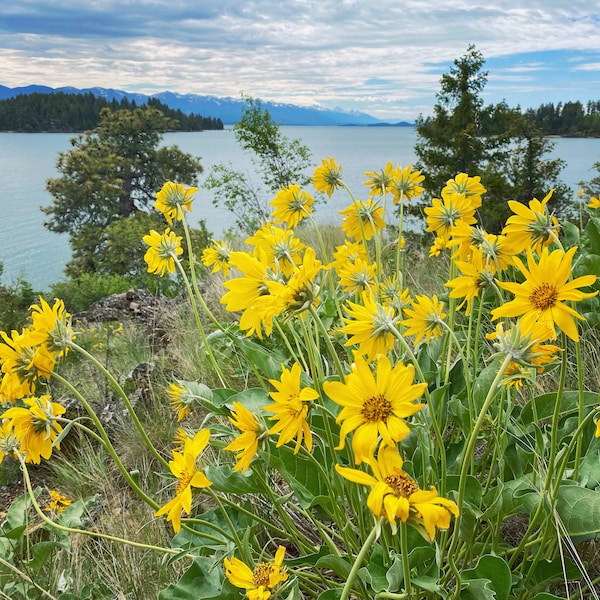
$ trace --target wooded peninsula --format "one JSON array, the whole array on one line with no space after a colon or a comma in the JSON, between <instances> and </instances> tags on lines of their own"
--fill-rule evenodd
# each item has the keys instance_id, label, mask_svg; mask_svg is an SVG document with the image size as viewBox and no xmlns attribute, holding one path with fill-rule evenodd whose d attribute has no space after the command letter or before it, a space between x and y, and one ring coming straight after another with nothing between
<instances>
[{"instance_id":1,"label":"wooded peninsula","mask_svg":"<svg viewBox=\"0 0 600 600\"><path fill-rule=\"evenodd\" d=\"M147 104L139 105L133 100L126 99L109 101L105 98L96 96L91 92L80 94L71 94L60 92L49 94L35 92L30 94L21 94L13 98L0 100L0 131L24 132L31 133L41 132L64 133L88 131L97 127L101 110L107 108L114 110L124 109L132 110L138 107L149 106L159 110L172 121L169 131L186 131L223 130L223 125L221 119L192 114L186 114L179 109L173 109L162 103L158 99L150 98Z\"/></svg>"}]
</instances>

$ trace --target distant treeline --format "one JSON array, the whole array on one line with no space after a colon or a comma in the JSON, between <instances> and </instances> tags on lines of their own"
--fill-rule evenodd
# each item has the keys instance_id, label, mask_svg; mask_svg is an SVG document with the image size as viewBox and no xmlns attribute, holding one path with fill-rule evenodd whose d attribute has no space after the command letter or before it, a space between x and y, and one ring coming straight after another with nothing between
<instances>
[{"instance_id":1,"label":"distant treeline","mask_svg":"<svg viewBox=\"0 0 600 600\"><path fill-rule=\"evenodd\" d=\"M81 94L71 94L60 92L44 94L46 93L22 94L10 99L0 100L0 131L31 132L79 132L94 129L98 123L100 111L105 107L114 110L125 109L132 110L147 104L139 105L134 101L124 98L120 101L115 100L109 101L90 92ZM222 130L223 126L221 119L192 114L185 114L179 109L172 109L154 98L149 98L147 105L156 108L173 121L172 131Z\"/></svg>"},{"instance_id":2,"label":"distant treeline","mask_svg":"<svg viewBox=\"0 0 600 600\"><path fill-rule=\"evenodd\" d=\"M550 103L544 104L536 109L530 108L525 113L528 119L538 127L543 134L570 137L600 137L600 101L588 101L585 105L578 101L554 104Z\"/></svg>"}]
</instances>

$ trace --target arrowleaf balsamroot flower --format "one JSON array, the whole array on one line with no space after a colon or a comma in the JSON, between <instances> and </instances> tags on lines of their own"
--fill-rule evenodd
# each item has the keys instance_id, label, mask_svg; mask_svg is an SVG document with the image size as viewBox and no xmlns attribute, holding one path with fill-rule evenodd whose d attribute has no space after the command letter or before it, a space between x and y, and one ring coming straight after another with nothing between
<instances>
[{"instance_id":1,"label":"arrowleaf balsamroot flower","mask_svg":"<svg viewBox=\"0 0 600 600\"><path fill-rule=\"evenodd\" d=\"M465 173L459 173L456 177L447 181L445 186L441 192L442 197L456 193L459 194L464 194L470 201L474 208L479 208L482 203L482 195L488 190L481 184L481 180L479 176L470 177Z\"/></svg>"},{"instance_id":2,"label":"arrowleaf balsamroot flower","mask_svg":"<svg viewBox=\"0 0 600 600\"><path fill-rule=\"evenodd\" d=\"M508 201L508 205L514 214L507 219L506 224L502 231L509 239L516 253L520 253L527 248L538 251L557 239L560 226L558 220L549 213L547 204L555 190L552 190L540 201L534 197L527 206L519 201Z\"/></svg>"},{"instance_id":3,"label":"arrowleaf balsamroot flower","mask_svg":"<svg viewBox=\"0 0 600 600\"><path fill-rule=\"evenodd\" d=\"M202 263L207 267L212 267L212 274L221 271L226 278L229 273L230 266L229 262L231 249L226 241L218 242L212 239L211 245L204 249L201 256Z\"/></svg>"},{"instance_id":4,"label":"arrowleaf balsamroot flower","mask_svg":"<svg viewBox=\"0 0 600 600\"><path fill-rule=\"evenodd\" d=\"M282 582L286 581L288 577L287 573L282 564L285 552L285 547L279 545L272 563L259 563L255 565L254 569L250 569L245 563L235 557L227 558L224 559L225 574L230 583L235 586L246 590L246 596L251 600L268 600L273 589Z\"/></svg>"},{"instance_id":5,"label":"arrowleaf balsamroot flower","mask_svg":"<svg viewBox=\"0 0 600 600\"><path fill-rule=\"evenodd\" d=\"M171 403L171 406L177 414L177 421L179 422L189 415L192 406L195 401L194 395L185 387L177 383L171 382L166 391Z\"/></svg>"},{"instance_id":6,"label":"arrowleaf balsamroot flower","mask_svg":"<svg viewBox=\"0 0 600 600\"><path fill-rule=\"evenodd\" d=\"M268 412L274 413L270 420L277 421L269 430L269 434L280 434L276 447L281 446L296 438L294 454L298 452L303 440L308 451L312 451L312 434L307 418L309 410L309 402L319 397L318 392L311 387L301 387L301 369L299 363L295 363L290 370L283 366L280 380L268 380L278 390L269 394L275 403L262 407Z\"/></svg>"},{"instance_id":7,"label":"arrowleaf balsamroot flower","mask_svg":"<svg viewBox=\"0 0 600 600\"><path fill-rule=\"evenodd\" d=\"M273 208L272 217L276 223L286 223L288 227L295 227L306 217L312 213L312 207L314 203L314 198L307 192L301 190L300 186L295 183L285 188L281 189L271 201L270 204Z\"/></svg>"},{"instance_id":8,"label":"arrowleaf balsamroot flower","mask_svg":"<svg viewBox=\"0 0 600 600\"><path fill-rule=\"evenodd\" d=\"M348 237L358 240L370 240L379 231L385 227L384 210L379 204L370 199L365 201L357 201L342 211L339 211L344 217L341 227Z\"/></svg>"},{"instance_id":9,"label":"arrowleaf balsamroot flower","mask_svg":"<svg viewBox=\"0 0 600 600\"><path fill-rule=\"evenodd\" d=\"M169 181L165 183L157 195L155 204L155 208L163 214L170 225L172 224L174 219L179 220L183 220L184 211L191 211L191 204L193 199L193 195L199 190L195 187L188 187L181 184Z\"/></svg>"},{"instance_id":10,"label":"arrowleaf balsamroot flower","mask_svg":"<svg viewBox=\"0 0 600 600\"><path fill-rule=\"evenodd\" d=\"M589 202L586 206L591 209L596 209L600 208L600 197L589 197Z\"/></svg>"},{"instance_id":11,"label":"arrowleaf balsamroot flower","mask_svg":"<svg viewBox=\"0 0 600 600\"><path fill-rule=\"evenodd\" d=\"M392 307L386 307L376 302L372 292L368 290L362 293L361 297L362 303L349 302L345 310L349 317L343 319L345 326L341 329L346 335L351 336L345 344L347 346L357 344L359 353L365 355L371 360L375 359L378 354L385 354L393 348L395 339L395 324L398 319Z\"/></svg>"},{"instance_id":12,"label":"arrowleaf balsamroot flower","mask_svg":"<svg viewBox=\"0 0 600 600\"><path fill-rule=\"evenodd\" d=\"M435 232L437 236L448 242L452 228L462 221L470 225L476 222L475 213L476 208L470 198L463 194L454 192L432 200L432 206L424 208L427 226L426 231Z\"/></svg>"},{"instance_id":13,"label":"arrowleaf balsamroot flower","mask_svg":"<svg viewBox=\"0 0 600 600\"><path fill-rule=\"evenodd\" d=\"M367 461L374 475L355 469L336 465L337 472L350 481L372 487L367 500L367 505L377 518L385 517L391 525L395 534L397 518L415 527L428 541L433 541L436 529L448 529L452 514L456 517L459 513L457 505L451 500L439 496L434 486L429 490L421 490L415 480L402 470L403 461L395 445L380 447L376 460L372 458Z\"/></svg>"},{"instance_id":14,"label":"arrowleaf balsamroot flower","mask_svg":"<svg viewBox=\"0 0 600 600\"><path fill-rule=\"evenodd\" d=\"M399 165L392 171L392 179L389 185L389 189L393 195L393 201L396 205L403 199L410 200L421 195L424 189L420 184L426 179L420 170L413 170L411 164L403 168Z\"/></svg>"},{"instance_id":15,"label":"arrowleaf balsamroot flower","mask_svg":"<svg viewBox=\"0 0 600 600\"><path fill-rule=\"evenodd\" d=\"M145 254L144 259L148 265L148 272L155 273L162 277L166 272L171 273L175 273L175 259L184 252L181 246L182 237L177 235L168 228L161 234L154 230L152 230L141 239L149 246Z\"/></svg>"},{"instance_id":16,"label":"arrowleaf balsamroot flower","mask_svg":"<svg viewBox=\"0 0 600 600\"><path fill-rule=\"evenodd\" d=\"M19 442L20 451L25 453L26 462L30 463L39 464L42 458L49 459L52 453L53 443L62 431L62 426L56 421L56 417L65 413L66 409L62 405L51 401L49 394L38 397L23 398L23 403L28 407L12 407L3 413L0 418L9 420L14 431L15 436ZM56 442L56 448L60 450L60 444Z\"/></svg>"},{"instance_id":17,"label":"arrowleaf balsamroot flower","mask_svg":"<svg viewBox=\"0 0 600 600\"><path fill-rule=\"evenodd\" d=\"M557 249L550 253L547 248L543 248L537 263L531 248L527 248L527 268L518 257L514 257L515 264L525 277L524 283L506 282L497 282L499 286L516 296L512 301L492 310L492 320L502 317L521 317L523 329L530 331L535 323L545 324L556 335L556 326L574 341L578 342L579 336L574 319L585 319L566 303L570 301L578 301L595 296L598 292L584 292L577 288L593 285L597 278L596 275L585 275L569 281L573 256L578 248L574 246L568 250Z\"/></svg>"},{"instance_id":18,"label":"arrowleaf balsamroot flower","mask_svg":"<svg viewBox=\"0 0 600 600\"><path fill-rule=\"evenodd\" d=\"M156 512L154 516L160 516L167 513L167 520L172 522L175 533L179 532L181 525L181 515L183 510L187 514L191 512L192 498L192 487L205 488L212 485L204 473L198 470L197 465L198 458L209 442L210 434L210 429L200 429L193 438L188 437L185 441L183 452L173 451L173 460L169 461L170 472L177 478L176 496Z\"/></svg>"},{"instance_id":19,"label":"arrowleaf balsamroot flower","mask_svg":"<svg viewBox=\"0 0 600 600\"><path fill-rule=\"evenodd\" d=\"M446 316L444 303L439 301L437 295L430 297L426 295L417 295L414 300L411 300L411 307L404 308L404 314L408 317L401 322L407 329L404 334L408 336L415 335L415 346L424 338L428 345L432 338L437 339L441 334L444 321Z\"/></svg>"},{"instance_id":20,"label":"arrowleaf balsamroot flower","mask_svg":"<svg viewBox=\"0 0 600 600\"><path fill-rule=\"evenodd\" d=\"M390 190L394 168L392 162L388 162L381 171L376 170L364 173L369 179L363 183L370 188L369 197L380 195L383 195Z\"/></svg>"},{"instance_id":21,"label":"arrowleaf balsamroot flower","mask_svg":"<svg viewBox=\"0 0 600 600\"><path fill-rule=\"evenodd\" d=\"M329 198L337 188L344 186L342 179L342 168L332 157L328 157L328 159L321 159L321 166L316 167L312 178L312 182L316 190L325 193L326 193Z\"/></svg>"},{"instance_id":22,"label":"arrowleaf balsamroot flower","mask_svg":"<svg viewBox=\"0 0 600 600\"><path fill-rule=\"evenodd\" d=\"M335 402L343 407L336 420L341 425L339 450L344 448L346 436L353 431L352 444L356 465L368 460L379 441L384 445L393 445L406 437L410 430L405 420L425 406L415 401L423 395L427 383L413 384L415 370L413 366L398 362L393 368L388 356L380 356L376 363L375 375L368 362L361 356L356 354L350 373L346 376L344 382L327 381L323 383L324 392Z\"/></svg>"},{"instance_id":23,"label":"arrowleaf balsamroot flower","mask_svg":"<svg viewBox=\"0 0 600 600\"><path fill-rule=\"evenodd\" d=\"M55 490L49 490L49 494L52 499L44 509L45 511L54 513L56 515L60 515L66 508L72 504L72 501Z\"/></svg>"},{"instance_id":24,"label":"arrowleaf balsamroot flower","mask_svg":"<svg viewBox=\"0 0 600 600\"><path fill-rule=\"evenodd\" d=\"M256 419L252 412L246 408L243 404L237 401L233 401L233 409L232 414L229 418L230 422L241 432L233 441L224 448L224 450L236 453L237 462L233 469L235 472L240 471L243 473L247 471L253 458L257 454L259 438L263 431L263 429Z\"/></svg>"},{"instance_id":25,"label":"arrowleaf balsamroot flower","mask_svg":"<svg viewBox=\"0 0 600 600\"><path fill-rule=\"evenodd\" d=\"M65 356L69 349L69 343L75 338L71 325L70 318L70 314L65 311L64 301L56 298L52 307L40 296L40 305L31 305L31 318L32 324L30 328L30 339L32 343L43 345L49 352L57 357Z\"/></svg>"}]
</instances>

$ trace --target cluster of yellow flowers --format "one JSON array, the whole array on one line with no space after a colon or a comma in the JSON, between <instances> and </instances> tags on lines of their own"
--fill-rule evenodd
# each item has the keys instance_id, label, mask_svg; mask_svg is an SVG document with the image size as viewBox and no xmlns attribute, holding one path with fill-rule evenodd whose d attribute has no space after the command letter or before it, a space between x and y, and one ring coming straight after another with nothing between
<instances>
[{"instance_id":1,"label":"cluster of yellow flowers","mask_svg":"<svg viewBox=\"0 0 600 600\"><path fill-rule=\"evenodd\" d=\"M0 398L3 404L21 404L4 411L0 417L2 421L0 432L0 462L5 455L14 456L16 451L24 455L26 462L39 464L42 458L47 459L51 456L53 447L59 448L59 443L54 443L61 432L60 415L65 414L65 408L52 400L50 394L35 395L48 382L59 359L67 353L74 337L69 314L65 312L64 302L57 299L52 307L41 297L40 304L31 306L31 324L20 332L13 330L9 336L5 331L0 332L3 341L0 345L0 362L2 377L0 384Z\"/></svg>"}]
</instances>

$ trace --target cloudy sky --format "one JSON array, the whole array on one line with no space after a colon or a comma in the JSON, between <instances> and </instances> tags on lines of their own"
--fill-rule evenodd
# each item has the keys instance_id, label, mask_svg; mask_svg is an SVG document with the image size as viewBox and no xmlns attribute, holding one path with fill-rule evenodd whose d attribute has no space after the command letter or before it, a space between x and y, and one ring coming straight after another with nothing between
<instances>
[{"instance_id":1,"label":"cloudy sky","mask_svg":"<svg viewBox=\"0 0 600 600\"><path fill-rule=\"evenodd\" d=\"M238 97L243 93L260 99L363 111L383 119L413 119L419 114L430 115L441 75L447 72L454 59L463 55L471 42L484 55L488 79L483 100L494 103L504 99L512 106L535 107L547 102L600 100L600 1L596 0L362 0L2 0L0 7L0 84L11 87L31 84L84 87L100 86L150 94L164 91Z\"/></svg>"}]
</instances>

